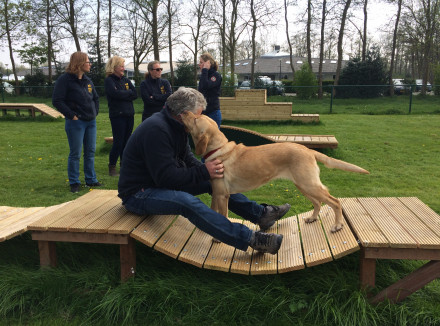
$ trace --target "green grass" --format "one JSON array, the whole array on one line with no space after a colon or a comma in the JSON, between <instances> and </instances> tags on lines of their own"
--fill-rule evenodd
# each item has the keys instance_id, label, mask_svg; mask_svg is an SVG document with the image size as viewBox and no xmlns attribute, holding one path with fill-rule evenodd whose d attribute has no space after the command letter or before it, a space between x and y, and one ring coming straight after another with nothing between
<instances>
[{"instance_id":1,"label":"green grass","mask_svg":"<svg viewBox=\"0 0 440 326\"><path fill-rule=\"evenodd\" d=\"M57 243L59 267L55 269L40 270L37 246L28 233L0 244L0 325L121 325L361 325L440 325L440 284L437 279L399 304L392 305L385 303L375 306L368 305L365 294L358 289L359 261L358 252L333 262L281 275L245 276L205 270L180 262L137 243L137 277L124 284L119 283L119 254L117 246L74 243ZM440 151L440 115L388 115L334 114L321 116L321 123L313 125L251 123L235 125L266 133L334 134L340 143L336 150L324 150L329 155L362 166L370 171L371 175L359 175L321 167L321 180L336 197L368 196L416 196L440 214L440 175L437 170ZM0 117L0 181L0 205L13 206L48 206L74 199L88 191L84 187L78 196L69 192L66 171L68 149L63 120ZM275 181L246 194L253 200L277 204L288 202L292 204L290 215L312 209L311 205L290 182ZM117 179L107 176L109 146L104 143L104 137L111 135L110 123L103 100L102 111L97 120L98 130L96 169L99 180L104 183L104 189L117 189ZM422 262L398 261L379 261L377 265L377 291L396 281L421 266ZM140 114L136 115L135 125L140 124ZM209 202L208 196L202 196L203 200Z\"/></svg>"}]
</instances>

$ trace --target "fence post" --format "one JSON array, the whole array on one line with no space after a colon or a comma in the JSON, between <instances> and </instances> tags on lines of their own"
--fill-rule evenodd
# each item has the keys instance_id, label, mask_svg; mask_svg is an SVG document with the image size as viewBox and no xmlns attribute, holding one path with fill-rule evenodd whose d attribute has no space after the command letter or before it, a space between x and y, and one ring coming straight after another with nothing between
<instances>
[{"instance_id":1,"label":"fence post","mask_svg":"<svg viewBox=\"0 0 440 326\"><path fill-rule=\"evenodd\" d=\"M413 91L412 86L414 85L411 85L410 90L410 97L409 110L409 114L411 114L412 104Z\"/></svg>"},{"instance_id":2,"label":"fence post","mask_svg":"<svg viewBox=\"0 0 440 326\"><path fill-rule=\"evenodd\" d=\"M333 97L334 89L334 85L331 85L331 96L330 109L330 113L332 113L332 109Z\"/></svg>"}]
</instances>

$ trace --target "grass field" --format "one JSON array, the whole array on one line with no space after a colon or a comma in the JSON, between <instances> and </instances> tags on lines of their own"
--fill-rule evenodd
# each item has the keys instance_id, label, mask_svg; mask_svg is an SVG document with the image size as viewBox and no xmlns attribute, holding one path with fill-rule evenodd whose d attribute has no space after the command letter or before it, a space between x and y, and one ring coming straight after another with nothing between
<instances>
[{"instance_id":1,"label":"grass field","mask_svg":"<svg viewBox=\"0 0 440 326\"><path fill-rule=\"evenodd\" d=\"M204 270L176 261L141 244L137 244L137 277L121 285L119 281L119 253L118 246L57 243L59 268L40 271L37 245L26 234L0 244L0 325L195 325L440 325L440 284L437 279L399 304L393 305L386 303L376 306L369 305L365 296L358 288L359 259L358 252L333 262L286 274L266 276L244 276ZM362 166L370 171L371 175L360 175L321 168L321 180L336 197L416 196L440 214L440 176L438 168L440 153L440 114L410 114L382 115L381 114L321 114L321 123L313 125L297 125L290 123L235 123L235 125L265 133L334 134L340 143L336 150L325 150L326 154ZM0 206L48 206L74 199L88 191L85 187L77 196L69 192L66 171L68 149L63 120L0 117L0 199ZM288 202L292 204L290 215L310 210L312 206L288 181L275 181L246 194L252 199L277 204ZM98 129L96 168L99 180L104 183L104 189L117 189L117 179L107 176L109 146L104 143L104 137L112 135L104 98L97 121ZM377 268L377 292L420 266L422 261L379 261ZM361 108L361 100L349 105ZM136 125L140 124L140 114L136 114ZM142 111L138 102L136 112ZM209 197L201 196L208 203ZM382 104L386 110L389 104Z\"/></svg>"}]
</instances>

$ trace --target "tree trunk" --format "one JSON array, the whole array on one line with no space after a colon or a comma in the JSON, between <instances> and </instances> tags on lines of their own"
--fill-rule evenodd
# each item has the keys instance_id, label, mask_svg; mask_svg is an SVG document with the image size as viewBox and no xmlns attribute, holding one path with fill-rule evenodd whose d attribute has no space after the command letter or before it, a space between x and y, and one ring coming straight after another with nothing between
<instances>
[{"instance_id":1,"label":"tree trunk","mask_svg":"<svg viewBox=\"0 0 440 326\"><path fill-rule=\"evenodd\" d=\"M69 0L69 24L71 29L72 35L72 36L74 39L75 44L76 48L77 51L81 51L81 48L78 35L77 32L77 28L75 22L75 10L74 5L75 1L73 0Z\"/></svg>"},{"instance_id":2,"label":"tree trunk","mask_svg":"<svg viewBox=\"0 0 440 326\"><path fill-rule=\"evenodd\" d=\"M108 26L107 49L107 55L109 59L111 56L111 44L112 26L112 0L108 0L109 15L108 18Z\"/></svg>"},{"instance_id":3,"label":"tree trunk","mask_svg":"<svg viewBox=\"0 0 440 326\"><path fill-rule=\"evenodd\" d=\"M284 16L286 28L286 34L289 50L289 59L290 65L292 72L292 80L294 80L295 71L293 61L293 51L289 33L288 19L287 10L287 0L284 0Z\"/></svg>"},{"instance_id":4,"label":"tree trunk","mask_svg":"<svg viewBox=\"0 0 440 326\"><path fill-rule=\"evenodd\" d=\"M364 61L366 60L367 38L367 10L368 0L364 0L364 5L363 9L364 15L364 23L363 34L362 53L362 61Z\"/></svg>"},{"instance_id":5,"label":"tree trunk","mask_svg":"<svg viewBox=\"0 0 440 326\"><path fill-rule=\"evenodd\" d=\"M171 0L168 0L167 4L168 22L168 40L169 46L168 44L169 50L169 59L170 69L171 85L174 86L174 77L173 56L173 52L172 31L172 19L173 15L172 8L172 4Z\"/></svg>"},{"instance_id":6,"label":"tree trunk","mask_svg":"<svg viewBox=\"0 0 440 326\"><path fill-rule=\"evenodd\" d=\"M312 16L311 11L312 9L311 0L308 0L307 15L307 40L306 39L307 45L307 57L310 68L312 68L312 64L311 45L311 26Z\"/></svg>"},{"instance_id":7,"label":"tree trunk","mask_svg":"<svg viewBox=\"0 0 440 326\"><path fill-rule=\"evenodd\" d=\"M323 98L323 89L322 82L323 76L322 76L324 53L325 32L326 8L326 0L323 0L322 9L321 35L320 44L319 64L318 79L319 88L318 91L318 98L321 99Z\"/></svg>"},{"instance_id":8,"label":"tree trunk","mask_svg":"<svg viewBox=\"0 0 440 326\"><path fill-rule=\"evenodd\" d=\"M395 60L396 53L396 49L398 30L399 23L401 11L402 4L402 0L398 0L398 7L393 35L393 40L392 44L391 57L389 75L389 84L390 86L389 91L391 96L395 95L394 94L393 76Z\"/></svg>"},{"instance_id":9,"label":"tree trunk","mask_svg":"<svg viewBox=\"0 0 440 326\"><path fill-rule=\"evenodd\" d=\"M50 20L51 14L50 6L50 2L51 1L47 0L45 1L46 9L46 22L47 42L47 53L48 73L48 81L50 85L52 82L52 78L53 74L52 69L53 46L52 41L52 28Z\"/></svg>"},{"instance_id":10,"label":"tree trunk","mask_svg":"<svg viewBox=\"0 0 440 326\"><path fill-rule=\"evenodd\" d=\"M152 0L152 32L153 44L154 60L160 61L159 54L159 45L158 24L158 18L157 14L159 2L159 0Z\"/></svg>"},{"instance_id":11,"label":"tree trunk","mask_svg":"<svg viewBox=\"0 0 440 326\"><path fill-rule=\"evenodd\" d=\"M256 47L256 43L255 39L257 27L257 21L255 13L254 2L254 0L251 0L250 7L251 5L252 24L253 22L252 29L252 53L251 58L252 56L251 65L251 73L250 77L251 83L251 88L254 88L254 81L255 65Z\"/></svg>"},{"instance_id":12,"label":"tree trunk","mask_svg":"<svg viewBox=\"0 0 440 326\"><path fill-rule=\"evenodd\" d=\"M334 85L337 86L338 84L339 79L341 71L343 52L343 47L342 49L345 25L348 11L351 3L351 0L346 0L344 7L343 13L342 15L340 28L338 38L337 52L338 52L337 66L335 80ZM334 90L336 94L336 87Z\"/></svg>"}]
</instances>

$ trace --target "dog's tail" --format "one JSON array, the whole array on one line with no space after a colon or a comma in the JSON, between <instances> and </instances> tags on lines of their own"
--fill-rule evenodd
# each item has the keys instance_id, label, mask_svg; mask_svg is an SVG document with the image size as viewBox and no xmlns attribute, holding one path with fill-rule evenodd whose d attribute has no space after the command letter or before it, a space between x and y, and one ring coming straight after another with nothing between
<instances>
[{"instance_id":1,"label":"dog's tail","mask_svg":"<svg viewBox=\"0 0 440 326\"><path fill-rule=\"evenodd\" d=\"M364 174L369 174L369 171L366 170L360 167L353 164L329 157L324 154L320 153L321 152L314 151L314 155L316 160L319 162L323 163L327 168L334 168L346 171Z\"/></svg>"}]
</instances>

